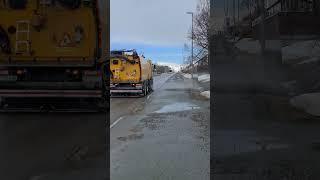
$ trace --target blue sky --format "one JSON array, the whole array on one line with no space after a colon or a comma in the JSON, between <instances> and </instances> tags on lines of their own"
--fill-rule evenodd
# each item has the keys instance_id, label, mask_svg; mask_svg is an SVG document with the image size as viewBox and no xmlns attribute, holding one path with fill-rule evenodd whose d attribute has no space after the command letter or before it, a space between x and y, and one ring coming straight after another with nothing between
<instances>
[{"instance_id":1,"label":"blue sky","mask_svg":"<svg viewBox=\"0 0 320 180\"><path fill-rule=\"evenodd\" d=\"M112 43L112 49L114 50L127 49L136 49L139 54L143 54L146 58L149 58L153 60L153 62L171 62L180 64L182 61L181 62L182 56L182 47L178 46L174 46L158 45L157 44L153 45L146 44L142 44L136 43L138 44L120 43Z\"/></svg>"},{"instance_id":2,"label":"blue sky","mask_svg":"<svg viewBox=\"0 0 320 180\"><path fill-rule=\"evenodd\" d=\"M181 64L183 60L182 51L185 43L190 44L190 40L186 38L191 26L191 16L186 14L187 11L195 11L198 0L116 0L111 0L111 26L110 24L111 32L111 49L136 49L138 53L142 53L155 62L168 62Z\"/></svg>"}]
</instances>

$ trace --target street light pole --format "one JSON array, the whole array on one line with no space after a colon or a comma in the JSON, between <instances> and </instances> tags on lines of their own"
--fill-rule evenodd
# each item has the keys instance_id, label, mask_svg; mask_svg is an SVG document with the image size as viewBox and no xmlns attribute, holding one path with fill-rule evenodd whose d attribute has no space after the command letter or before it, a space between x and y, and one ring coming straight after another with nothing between
<instances>
[{"instance_id":1,"label":"street light pole","mask_svg":"<svg viewBox=\"0 0 320 180\"><path fill-rule=\"evenodd\" d=\"M194 50L193 45L194 38L193 25L193 20L194 22L193 17L193 12L187 12L187 14L191 14L192 20L192 30L191 28L192 37L190 38L192 38L191 53L191 63L192 71L191 76L193 80L194 78L194 66L193 59L194 59L193 55L194 57L193 48Z\"/></svg>"}]
</instances>

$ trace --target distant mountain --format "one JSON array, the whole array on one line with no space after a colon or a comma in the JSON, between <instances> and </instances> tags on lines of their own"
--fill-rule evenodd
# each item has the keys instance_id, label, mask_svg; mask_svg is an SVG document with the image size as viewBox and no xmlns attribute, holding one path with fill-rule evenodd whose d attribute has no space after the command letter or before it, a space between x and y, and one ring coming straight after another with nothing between
<instances>
[{"instance_id":1,"label":"distant mountain","mask_svg":"<svg viewBox=\"0 0 320 180\"><path fill-rule=\"evenodd\" d=\"M177 72L181 70L182 65L174 63L166 62L159 62L156 64L163 66L167 66L171 68L174 72Z\"/></svg>"}]
</instances>

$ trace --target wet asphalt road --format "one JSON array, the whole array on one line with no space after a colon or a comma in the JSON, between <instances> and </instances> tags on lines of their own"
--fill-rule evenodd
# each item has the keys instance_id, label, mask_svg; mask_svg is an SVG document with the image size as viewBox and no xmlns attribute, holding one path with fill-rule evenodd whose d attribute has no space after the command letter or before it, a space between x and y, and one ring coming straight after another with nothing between
<instances>
[{"instance_id":1,"label":"wet asphalt road","mask_svg":"<svg viewBox=\"0 0 320 180\"><path fill-rule=\"evenodd\" d=\"M97 179L104 179L106 175L105 172L105 154L105 145L106 139L105 124L106 114L84 113L27 113L1 113L0 118L0 169L5 171L0 172L0 179L13 180L27 180L32 179L45 180L58 179L62 180L67 179L82 179L86 180Z\"/></svg>"},{"instance_id":2,"label":"wet asphalt road","mask_svg":"<svg viewBox=\"0 0 320 180\"><path fill-rule=\"evenodd\" d=\"M140 180L175 179L209 179L210 158L209 133L209 126L210 110L209 101L200 97L197 88L196 82L193 89L191 79L186 79L180 74L162 74L164 75L155 77L155 92L144 98L113 98L111 101L111 123L112 127L110 131L111 159L111 180L134 179Z\"/></svg>"}]
</instances>

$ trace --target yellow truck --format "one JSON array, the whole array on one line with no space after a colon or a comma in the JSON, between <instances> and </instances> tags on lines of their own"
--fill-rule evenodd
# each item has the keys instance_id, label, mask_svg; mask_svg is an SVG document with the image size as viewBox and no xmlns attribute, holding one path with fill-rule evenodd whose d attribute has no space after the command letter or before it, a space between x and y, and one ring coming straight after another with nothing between
<instances>
[{"instance_id":1,"label":"yellow truck","mask_svg":"<svg viewBox=\"0 0 320 180\"><path fill-rule=\"evenodd\" d=\"M106 0L2 0L0 4L0 109L22 108L22 103L18 104L15 102L33 102L25 108L33 106L33 108L39 107L40 109L66 107L64 100L68 101L70 106L75 106L82 102L86 102L83 104L94 103L99 110L106 109L107 100L106 96L110 96L106 89L106 81L103 75L107 57L109 53L108 45L109 39L108 25L109 7Z\"/></svg>"},{"instance_id":2,"label":"yellow truck","mask_svg":"<svg viewBox=\"0 0 320 180\"><path fill-rule=\"evenodd\" d=\"M131 95L145 96L149 93L153 91L153 66L151 60L147 60L144 56L139 56L135 50L121 50L117 51L111 51L110 62L110 90L111 96L118 95L128 95L133 96Z\"/></svg>"}]
</instances>

